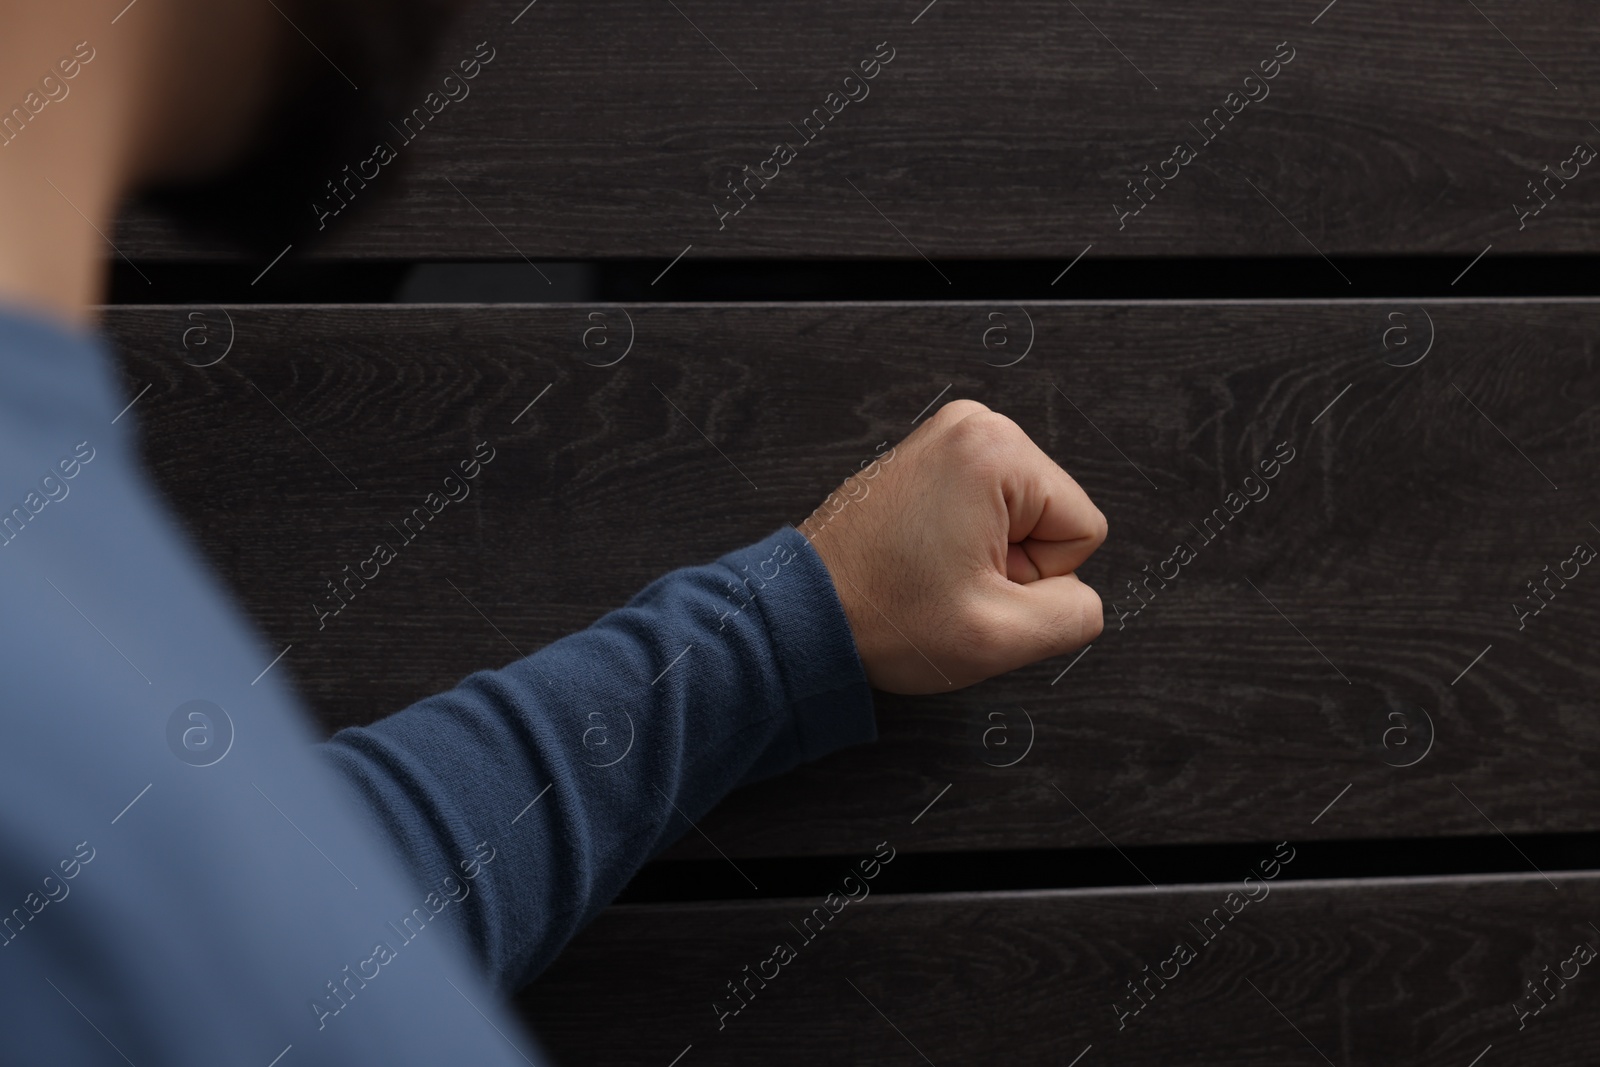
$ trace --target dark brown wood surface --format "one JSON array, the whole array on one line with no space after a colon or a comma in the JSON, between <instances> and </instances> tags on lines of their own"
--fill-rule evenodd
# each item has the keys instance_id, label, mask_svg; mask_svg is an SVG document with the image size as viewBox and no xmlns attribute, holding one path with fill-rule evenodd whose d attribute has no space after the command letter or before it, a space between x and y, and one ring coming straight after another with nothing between
<instances>
[{"instance_id":1,"label":"dark brown wood surface","mask_svg":"<svg viewBox=\"0 0 1600 1067\"><path fill-rule=\"evenodd\" d=\"M1592 1063L1600 1035L1600 979L1595 963L1567 963L1581 942L1599 949L1600 886L1588 875L1276 883L1225 924L1213 918L1208 943L1195 929L1242 883L1129 890L871 897L846 905L807 942L795 928L822 898L709 905L616 906L603 914L520 1000L524 1016L564 1064L625 1064L1019 1064L1150 1067L1197 1063L1231 1067L1545 1064L1575 1067ZM1138 1013L1124 1018L1113 1005L1137 1006L1125 983L1146 978L1145 966L1169 976ZM726 983L778 973L719 1029L719 1010L738 1006ZM1525 984L1564 970L1569 979L1537 1014ZM1181 941L1195 954L1182 968L1167 963ZM782 942L795 956L780 967L765 963ZM1529 1014L1519 1029L1518 1000Z\"/></svg>"},{"instance_id":2,"label":"dark brown wood surface","mask_svg":"<svg viewBox=\"0 0 1600 1067\"><path fill-rule=\"evenodd\" d=\"M671 567L704 562L803 517L883 441L901 438L929 404L969 396L1011 416L1084 486L1110 518L1110 539L1082 573L1107 599L1108 630L1081 659L1057 658L945 697L878 699L880 739L738 794L702 824L729 856L843 854L916 823L928 851L1247 841L1286 837L1362 838L1594 829L1600 802L1597 633L1600 578L1587 567L1520 631L1512 604L1596 531L1599 301L1492 302L952 305L112 308L106 324L123 349L129 395L155 475L269 640L327 728L369 721L592 622ZM371 587L320 632L312 602L484 440L497 450L468 499L444 512ZM1297 458L1123 630L1111 603L1134 604L1124 584L1169 554L1282 441ZM696 834L676 854L715 856Z\"/></svg>"},{"instance_id":3,"label":"dark brown wood surface","mask_svg":"<svg viewBox=\"0 0 1600 1067\"><path fill-rule=\"evenodd\" d=\"M1592 107L1600 29L1583 0L1457 2L1187 0L1145 5L848 0L758 7L730 0L669 4L500 0L475 6L442 47L423 89L432 89L482 41L495 51L462 100L446 104L409 143L392 135L397 156L332 224L331 256L397 259L675 257L692 245L691 257L1046 257L1102 256L1456 254L1600 251L1600 182L1588 167L1542 194L1551 203L1523 225L1517 205L1539 206L1527 183L1563 165L1580 141L1600 149ZM895 58L800 150L738 216L719 223L719 204L735 205L726 183L762 166L784 140L886 42ZM117 245L132 258L196 258L217 253L135 210L122 225ZM1120 226L1114 205L1187 139L1198 153L1139 215ZM1249 104L1227 101L1284 44L1293 57ZM1208 143L1198 131L1214 108L1243 107ZM332 201L320 182L344 180L337 168L294 199ZM348 153L352 169L373 153L365 139ZM382 207L361 218L354 211L392 193Z\"/></svg>"}]
</instances>

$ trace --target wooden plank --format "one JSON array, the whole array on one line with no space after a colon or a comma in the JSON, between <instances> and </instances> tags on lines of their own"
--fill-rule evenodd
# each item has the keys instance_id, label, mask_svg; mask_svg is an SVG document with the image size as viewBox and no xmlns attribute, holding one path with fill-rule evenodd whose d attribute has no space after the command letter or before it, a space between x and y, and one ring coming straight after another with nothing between
<instances>
[{"instance_id":1,"label":"wooden plank","mask_svg":"<svg viewBox=\"0 0 1600 1067\"><path fill-rule=\"evenodd\" d=\"M273 644L328 728L367 721L586 625L670 568L705 561L804 517L882 441L899 439L931 402L971 396L1012 417L1081 482L1110 518L1111 537L1082 573L1107 599L1108 632L1081 658L1060 657L945 697L878 699L880 740L747 790L702 825L728 855L836 854L919 821L937 850L1257 841L1291 818L1305 837L1355 838L1595 829L1600 787L1588 754L1600 746L1594 642L1600 602L1586 569L1520 630L1514 606L1581 541L1600 544L1595 522L1598 301L1510 302L759 306L115 308L107 319L125 362L154 473ZM482 441L497 451L470 498L440 516L366 592L321 629L314 601ZM1194 531L1282 441L1297 450L1270 488L1208 543ZM1199 556L1135 616L1127 585L1184 538ZM716 855L696 834L677 854Z\"/></svg>"},{"instance_id":2,"label":"wooden plank","mask_svg":"<svg viewBox=\"0 0 1600 1067\"><path fill-rule=\"evenodd\" d=\"M618 906L604 913L519 1000L524 1017L562 1062L666 1065L686 1050L681 1066L742 1063L1166 1065L1479 1064L1508 1063L1587 1065L1600 1038L1600 982L1593 963L1571 962L1580 943L1598 949L1596 875L1556 876L1557 890L1537 876L1252 884L1248 900L1240 882L1139 891L1111 890L936 896L872 896L830 909L820 897L716 905ZM1559 972L1569 977L1540 1009L1525 985ZM753 975L743 1009L727 986ZM816 906L830 917L798 929ZM1191 954L1179 965L1178 943Z\"/></svg>"},{"instance_id":3,"label":"wooden plank","mask_svg":"<svg viewBox=\"0 0 1600 1067\"><path fill-rule=\"evenodd\" d=\"M282 195L302 202L307 223L347 202L329 222L331 256L379 258L673 258L692 245L691 257L1045 257L1167 255L1448 254L1570 252L1600 251L1600 199L1578 162L1536 198L1527 184L1562 166L1579 142L1600 148L1578 89L1592 70L1600 30L1583 0L1478 5L1429 0L1399 7L1377 0L1339 0L1287 8L1270 0L1184 0L1137 7L1021 0L1004 4L839 0L754 9L736 0L645 6L615 0L569 5L496 0L479 6L444 44L423 88L445 88L444 76L485 41L495 57L410 137L382 128L398 159L379 167L365 138L348 163L375 178L333 198L323 183L347 180L342 170ZM125 220L117 244L133 258L202 258L218 254L136 211ZM1132 219L1129 183L1146 181L1146 166L1172 179L1142 187L1152 201ZM844 81L881 47L894 58L867 83ZM734 196L728 184L760 169L772 178ZM1191 162L1166 164L1180 142L1195 152ZM365 218L355 213L388 192L396 195ZM794 148L792 162L778 163L778 144ZM1524 224L1518 214L1551 201Z\"/></svg>"}]
</instances>

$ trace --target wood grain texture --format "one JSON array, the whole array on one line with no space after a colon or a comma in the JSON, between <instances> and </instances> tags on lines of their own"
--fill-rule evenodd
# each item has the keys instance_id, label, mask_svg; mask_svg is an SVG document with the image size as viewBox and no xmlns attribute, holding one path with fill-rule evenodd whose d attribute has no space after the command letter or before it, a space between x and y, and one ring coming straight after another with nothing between
<instances>
[{"instance_id":1,"label":"wood grain texture","mask_svg":"<svg viewBox=\"0 0 1600 1067\"><path fill-rule=\"evenodd\" d=\"M497 0L475 7L441 48L427 90L483 40L497 51L462 101L449 104L408 144L384 129L399 157L366 189L351 189L354 206L390 198L365 218L351 210L330 222L328 254L341 257L506 259L676 256L692 243L692 257L1073 257L1093 242L1092 256L1166 255L1461 254L1594 251L1600 246L1600 181L1584 170L1524 227L1514 205L1532 197L1526 183L1571 157L1578 141L1600 146L1582 102L1600 44L1600 30L1582 0L1477 5L1427 0L1401 7L1375 0L1285 6L1268 0L1176 0L1155 5L925 2L832 0L754 8L734 0L644 6L612 0L577 5ZM135 209L123 222L117 245L134 258L194 258L218 254ZM893 61L809 143L795 129L882 41L895 51ZM1113 205L1186 139L1198 153L1138 216L1121 225ZM1285 41L1292 61L1208 142L1197 129ZM799 150L738 217L719 221L736 203L726 183L761 165L786 138ZM333 172L297 194L308 221ZM352 169L373 152L366 138L348 152Z\"/></svg>"},{"instance_id":2,"label":"wood grain texture","mask_svg":"<svg viewBox=\"0 0 1600 1067\"><path fill-rule=\"evenodd\" d=\"M707 561L805 516L882 441L901 438L929 402L969 396L1011 416L1085 487L1110 519L1111 537L1082 573L1107 599L1108 631L1077 664L1063 656L945 697L878 699L879 740L739 793L702 824L729 855L838 854L897 833L948 787L917 825L930 850L1254 841L1284 836L1356 838L1595 829L1600 802L1600 726L1595 716L1600 579L1587 568L1521 631L1511 604L1597 530L1600 301L1330 303L540 307L233 307L234 348L212 368L228 330L221 309L114 308L106 323L123 350L129 386L154 473L275 649L328 728L369 721L588 624L672 567ZM468 500L443 513L368 590L321 630L312 602L484 440L498 451ZM1282 441L1297 457L1208 545L1192 530ZM1134 604L1125 586L1183 538L1199 557L1121 629L1113 603ZM1388 731L1422 708L1437 734L1430 751L1421 726ZM696 834L676 855L716 855Z\"/></svg>"},{"instance_id":3,"label":"wood grain texture","mask_svg":"<svg viewBox=\"0 0 1600 1067\"><path fill-rule=\"evenodd\" d=\"M1593 873L1545 880L1529 877L1279 883L1225 924L1213 919L1209 944L1194 929L1239 883L1148 890L869 897L846 907L807 942L793 927L822 901L793 899L740 904L612 907L519 999L524 1017L563 1063L666 1065L691 1045L680 1064L998 1064L1163 1067L1173 1064L1318 1065L1470 1064L1492 1044L1485 1062L1587 1065L1600 1038L1600 979L1592 965L1566 968L1578 974L1520 1029L1513 1001L1529 995L1523 983L1559 969L1581 941L1600 947L1592 921L1600 910L1600 888ZM726 985L760 969L779 943L789 943L796 955L719 1029L717 1005L738 1007ZM1196 955L1135 1014L1123 1019L1113 1004L1137 1005L1125 983L1160 969L1182 940Z\"/></svg>"}]
</instances>

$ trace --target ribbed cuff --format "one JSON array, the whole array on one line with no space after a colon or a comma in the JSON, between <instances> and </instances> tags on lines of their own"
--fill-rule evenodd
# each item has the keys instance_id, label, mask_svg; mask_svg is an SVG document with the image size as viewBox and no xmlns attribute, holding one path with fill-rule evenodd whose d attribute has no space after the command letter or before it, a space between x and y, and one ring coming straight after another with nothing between
<instances>
[{"instance_id":1,"label":"ribbed cuff","mask_svg":"<svg viewBox=\"0 0 1600 1067\"><path fill-rule=\"evenodd\" d=\"M811 761L845 746L877 740L873 699L845 612L826 566L808 539L790 524L766 538L719 559L755 590L756 582L764 582L753 599L764 619L789 699L802 761Z\"/></svg>"}]
</instances>

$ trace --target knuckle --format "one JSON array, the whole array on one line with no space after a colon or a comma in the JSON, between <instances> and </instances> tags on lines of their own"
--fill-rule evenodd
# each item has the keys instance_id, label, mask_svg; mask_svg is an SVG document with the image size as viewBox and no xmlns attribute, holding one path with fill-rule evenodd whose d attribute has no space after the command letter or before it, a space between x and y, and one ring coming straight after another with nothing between
<instances>
[{"instance_id":1,"label":"knuckle","mask_svg":"<svg viewBox=\"0 0 1600 1067\"><path fill-rule=\"evenodd\" d=\"M1016 446L1019 438L1025 438L1021 428L1007 416L986 409L963 418L950 431L950 442L961 454L973 458L988 458L1013 450Z\"/></svg>"},{"instance_id":2,"label":"knuckle","mask_svg":"<svg viewBox=\"0 0 1600 1067\"><path fill-rule=\"evenodd\" d=\"M948 402L941 406L933 418L946 422L956 422L974 414L989 411L986 405L972 399L957 399Z\"/></svg>"}]
</instances>

